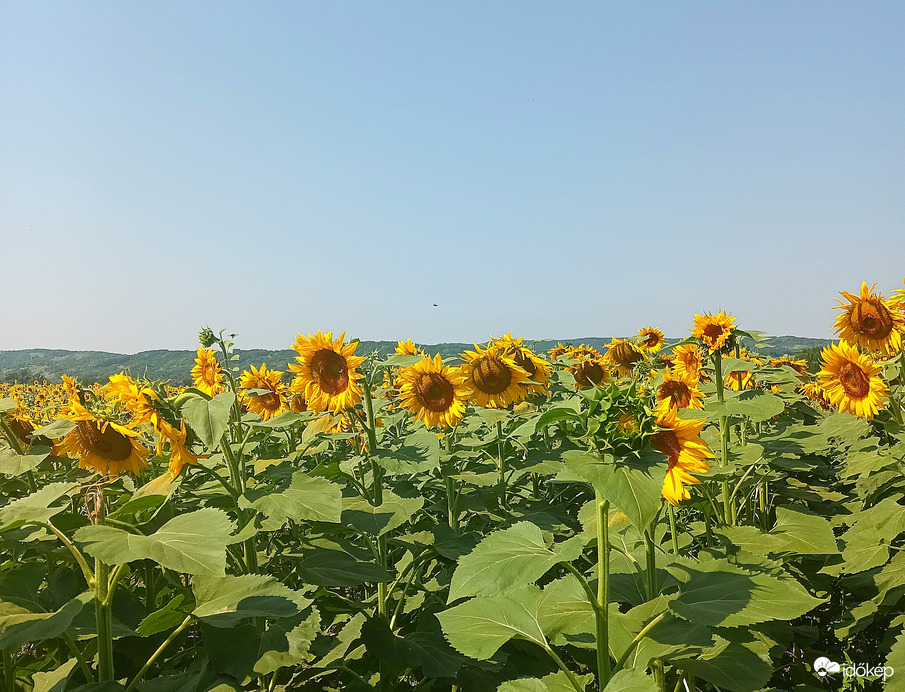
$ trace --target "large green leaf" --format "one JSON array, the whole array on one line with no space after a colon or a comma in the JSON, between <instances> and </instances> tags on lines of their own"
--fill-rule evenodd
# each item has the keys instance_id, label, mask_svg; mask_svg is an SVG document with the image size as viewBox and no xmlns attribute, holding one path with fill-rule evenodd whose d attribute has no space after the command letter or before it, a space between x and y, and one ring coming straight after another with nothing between
<instances>
[{"instance_id":1,"label":"large green leaf","mask_svg":"<svg viewBox=\"0 0 905 692\"><path fill-rule=\"evenodd\" d=\"M231 392L223 392L209 400L200 396L193 396L186 399L181 408L182 414L189 425L207 447L212 448L216 447L226 428L232 408L235 403L235 395Z\"/></svg>"},{"instance_id":2,"label":"large green leaf","mask_svg":"<svg viewBox=\"0 0 905 692\"><path fill-rule=\"evenodd\" d=\"M85 605L93 600L93 594L88 591L76 597L54 612L35 612L12 603L0 601L0 649L17 650L29 642L35 642L60 636L67 630L76 616L81 612Z\"/></svg>"},{"instance_id":3,"label":"large green leaf","mask_svg":"<svg viewBox=\"0 0 905 692\"><path fill-rule=\"evenodd\" d=\"M310 604L310 600L269 576L254 574L237 576L196 576L192 581L196 602L196 606L192 614L209 625L216 627L232 627L244 619L255 617L278 618L293 617Z\"/></svg>"},{"instance_id":4,"label":"large green leaf","mask_svg":"<svg viewBox=\"0 0 905 692\"><path fill-rule=\"evenodd\" d=\"M64 505L50 506L79 486L77 483L58 482L49 484L29 495L13 501L0 509L0 530L22 525L24 523L45 523L58 513L65 509Z\"/></svg>"},{"instance_id":5,"label":"large green leaf","mask_svg":"<svg viewBox=\"0 0 905 692\"><path fill-rule=\"evenodd\" d=\"M27 454L17 454L13 449L0 449L0 474L10 477L15 477L34 469L50 454L51 448L44 446L34 446L29 448Z\"/></svg>"},{"instance_id":6,"label":"large green leaf","mask_svg":"<svg viewBox=\"0 0 905 692\"><path fill-rule=\"evenodd\" d=\"M551 536L547 535L538 527L528 522L519 522L511 527L491 533L480 542L471 553L460 558L451 582L448 603L467 596L500 594L534 582L559 562L571 562L581 554L581 537L574 537L560 544L554 544Z\"/></svg>"},{"instance_id":7,"label":"large green leaf","mask_svg":"<svg viewBox=\"0 0 905 692\"><path fill-rule=\"evenodd\" d=\"M34 686L32 692L64 692L69 677L77 662L77 658L72 658L58 667L54 670L50 672L40 672L32 674L32 681Z\"/></svg>"},{"instance_id":8,"label":"large green leaf","mask_svg":"<svg viewBox=\"0 0 905 692\"><path fill-rule=\"evenodd\" d=\"M619 670L610 680L604 689L604 692L656 692L658 688L654 679L646 674L643 670L631 669Z\"/></svg>"},{"instance_id":9,"label":"large green leaf","mask_svg":"<svg viewBox=\"0 0 905 692\"><path fill-rule=\"evenodd\" d=\"M575 692L575 688L564 672L559 671L540 678L521 678L504 682L497 688L497 692ZM576 678L583 689L592 682L594 675L577 675ZM646 692L643 687L640 692Z\"/></svg>"},{"instance_id":10,"label":"large green leaf","mask_svg":"<svg viewBox=\"0 0 905 692\"><path fill-rule=\"evenodd\" d=\"M410 519L423 505L424 497L401 497L385 490L383 494L383 503L376 507L361 498L344 498L341 518L343 523L350 526L363 533L367 533L374 536L380 536L400 526Z\"/></svg>"},{"instance_id":11,"label":"large green leaf","mask_svg":"<svg viewBox=\"0 0 905 692\"><path fill-rule=\"evenodd\" d=\"M309 521L319 521L339 523L341 514L342 496L340 487L323 478L309 476L303 471L295 471L291 477L274 490L255 489L247 491L239 501L240 507L256 509L267 517L284 523L291 519L296 522Z\"/></svg>"},{"instance_id":12,"label":"large green leaf","mask_svg":"<svg viewBox=\"0 0 905 692\"><path fill-rule=\"evenodd\" d=\"M828 520L820 516L805 512L789 507L777 507L776 512L776 525L771 532L782 539L786 550L802 555L819 554L833 554L838 552L832 526Z\"/></svg>"},{"instance_id":13,"label":"large green leaf","mask_svg":"<svg viewBox=\"0 0 905 692\"><path fill-rule=\"evenodd\" d=\"M891 677L887 678L884 688L885 692L905 692L905 633L901 633L896 639L891 648L885 662L885 666L890 668L894 671Z\"/></svg>"},{"instance_id":14,"label":"large green leaf","mask_svg":"<svg viewBox=\"0 0 905 692\"><path fill-rule=\"evenodd\" d=\"M641 462L621 460L618 463L589 452L571 450L564 453L562 458L568 468L581 478L589 483L614 506L623 511L635 527L642 531L650 525L660 508L662 486L668 467L665 456L652 453Z\"/></svg>"},{"instance_id":15,"label":"large green leaf","mask_svg":"<svg viewBox=\"0 0 905 692\"><path fill-rule=\"evenodd\" d=\"M734 692L755 692L762 689L773 673L773 667L765 650L767 647L761 643L746 644L720 638L717 644L704 654L675 662L677 666L700 678L707 681L721 689L730 690Z\"/></svg>"},{"instance_id":16,"label":"large green leaf","mask_svg":"<svg viewBox=\"0 0 905 692\"><path fill-rule=\"evenodd\" d=\"M676 615L692 622L713 626L738 627L776 619L791 620L813 609L824 601L810 595L798 582L791 578L780 578L763 573L745 570L722 559L696 563L685 561L674 563L667 568L680 582L679 594L669 600L669 608Z\"/></svg>"},{"instance_id":17,"label":"large green leaf","mask_svg":"<svg viewBox=\"0 0 905 692\"><path fill-rule=\"evenodd\" d=\"M587 596L576 576L568 574L544 586L543 600L540 612L542 629L548 638L558 634L578 634L595 632L596 622L595 613Z\"/></svg>"},{"instance_id":18,"label":"large green leaf","mask_svg":"<svg viewBox=\"0 0 905 692\"><path fill-rule=\"evenodd\" d=\"M435 434L423 431L411 434L405 438L401 446L389 451L381 451L373 457L389 474L408 474L428 471L435 468L439 465L439 440Z\"/></svg>"},{"instance_id":19,"label":"large green leaf","mask_svg":"<svg viewBox=\"0 0 905 692\"><path fill-rule=\"evenodd\" d=\"M307 553L299 560L294 561L296 571L304 583L325 586L336 586L347 587L356 586L366 583L390 582L393 578L391 573L378 563L363 561L343 551L324 548L317 548ZM287 557L299 558L298 554Z\"/></svg>"},{"instance_id":20,"label":"large green leaf","mask_svg":"<svg viewBox=\"0 0 905 692\"><path fill-rule=\"evenodd\" d=\"M537 587L529 586L505 595L476 597L436 615L451 646L463 654L479 660L486 660L492 657L504 643L514 638L545 646L546 642L540 623L541 591Z\"/></svg>"},{"instance_id":21,"label":"large green leaf","mask_svg":"<svg viewBox=\"0 0 905 692\"><path fill-rule=\"evenodd\" d=\"M112 526L94 525L82 527L73 535L76 542L83 544L87 553L105 563L118 565L142 559L151 559L166 568L195 575L224 576L226 563L226 547L234 527L225 512L210 508L206 508L178 516L165 523L157 532L148 536L132 534Z\"/></svg>"},{"instance_id":22,"label":"large green leaf","mask_svg":"<svg viewBox=\"0 0 905 692\"><path fill-rule=\"evenodd\" d=\"M781 398L771 393L760 390L746 390L735 394L727 395L724 403L714 402L708 403L707 412L716 417L723 416L745 416L753 422L762 422L782 413L785 406Z\"/></svg>"}]
</instances>

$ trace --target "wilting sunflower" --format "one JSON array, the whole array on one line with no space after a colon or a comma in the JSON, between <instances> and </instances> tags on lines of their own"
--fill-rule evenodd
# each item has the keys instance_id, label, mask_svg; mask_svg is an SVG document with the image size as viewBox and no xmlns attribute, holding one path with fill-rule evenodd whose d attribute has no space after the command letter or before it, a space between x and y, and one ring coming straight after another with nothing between
<instances>
[{"instance_id":1,"label":"wilting sunflower","mask_svg":"<svg viewBox=\"0 0 905 692\"><path fill-rule=\"evenodd\" d=\"M725 383L731 390L736 391L753 389L755 384L753 373L750 371L732 371L725 378Z\"/></svg>"},{"instance_id":2,"label":"wilting sunflower","mask_svg":"<svg viewBox=\"0 0 905 692\"><path fill-rule=\"evenodd\" d=\"M884 405L880 398L887 396L887 387L877 375L883 369L867 355L858 353L857 348L844 342L826 347L821 354L822 368L818 374L818 382L828 400L841 411L847 411L862 418L872 418Z\"/></svg>"},{"instance_id":3,"label":"wilting sunflower","mask_svg":"<svg viewBox=\"0 0 905 692\"><path fill-rule=\"evenodd\" d=\"M642 337L636 343L637 347L647 353L652 354L656 353L662 349L665 343L664 333L653 326L649 326L638 331L638 337Z\"/></svg>"},{"instance_id":4,"label":"wilting sunflower","mask_svg":"<svg viewBox=\"0 0 905 692\"><path fill-rule=\"evenodd\" d=\"M678 376L674 376L668 367L663 373L663 382L656 390L657 403L664 402L671 408L680 408L703 409L703 395L691 381Z\"/></svg>"},{"instance_id":5,"label":"wilting sunflower","mask_svg":"<svg viewBox=\"0 0 905 692\"><path fill-rule=\"evenodd\" d=\"M559 356L567 353L571 347L558 342L557 345L549 349L547 353L552 360L556 360Z\"/></svg>"},{"instance_id":6,"label":"wilting sunflower","mask_svg":"<svg viewBox=\"0 0 905 692\"><path fill-rule=\"evenodd\" d=\"M693 344L680 345L673 348L673 369L677 377L679 377L693 385L697 385L703 374L703 359L697 346Z\"/></svg>"},{"instance_id":7,"label":"wilting sunflower","mask_svg":"<svg viewBox=\"0 0 905 692\"><path fill-rule=\"evenodd\" d=\"M414 365L400 370L400 396L403 407L416 414L416 420L423 421L427 427L453 427L462 420L469 391L465 383L465 376L454 368L442 364L441 356L437 354L434 358L426 357Z\"/></svg>"},{"instance_id":8,"label":"wilting sunflower","mask_svg":"<svg viewBox=\"0 0 905 692\"><path fill-rule=\"evenodd\" d=\"M505 408L511 404L520 402L528 396L529 392L525 385L529 380L528 373L510 358L506 357L498 347L492 346L485 348L475 344L475 351L466 351L460 356L465 362L458 368L465 379L465 385L471 391L470 398L478 406L494 408Z\"/></svg>"},{"instance_id":9,"label":"wilting sunflower","mask_svg":"<svg viewBox=\"0 0 905 692\"><path fill-rule=\"evenodd\" d=\"M793 359L784 356L779 358L771 358L769 362L770 367L773 368L784 366L792 368L801 375L805 375L807 372L807 360Z\"/></svg>"},{"instance_id":10,"label":"wilting sunflower","mask_svg":"<svg viewBox=\"0 0 905 692\"><path fill-rule=\"evenodd\" d=\"M705 314L695 316L692 336L700 340L708 348L711 353L718 351L726 345L734 330L734 317L727 315L724 310L715 315Z\"/></svg>"},{"instance_id":11,"label":"wilting sunflower","mask_svg":"<svg viewBox=\"0 0 905 692\"><path fill-rule=\"evenodd\" d=\"M109 383L103 388L107 393L127 411L131 414L133 424L152 423L156 427L159 414L152 402L158 399L157 395L149 388L141 385L130 377L122 373L109 376Z\"/></svg>"},{"instance_id":12,"label":"wilting sunflower","mask_svg":"<svg viewBox=\"0 0 905 692\"><path fill-rule=\"evenodd\" d=\"M63 383L63 388L69 400L73 399L78 400L79 398L80 386L75 379L66 375L60 375Z\"/></svg>"},{"instance_id":13,"label":"wilting sunflower","mask_svg":"<svg viewBox=\"0 0 905 692\"><path fill-rule=\"evenodd\" d=\"M607 346L608 350L605 357L609 365L616 370L619 376L627 376L631 375L634 367L638 362L646 360L646 355L631 341L627 339L612 339Z\"/></svg>"},{"instance_id":14,"label":"wilting sunflower","mask_svg":"<svg viewBox=\"0 0 905 692\"><path fill-rule=\"evenodd\" d=\"M259 369L252 365L250 371L243 371L240 378L240 385L243 390L268 390L266 394L244 394L243 401L250 412L258 414L264 422L289 409L285 400L286 387L280 381L284 372L280 371L268 370L265 362Z\"/></svg>"},{"instance_id":15,"label":"wilting sunflower","mask_svg":"<svg viewBox=\"0 0 905 692\"><path fill-rule=\"evenodd\" d=\"M515 363L526 371L529 377L529 382L524 385L532 392L543 392L549 385L549 381L552 374L552 366L545 360L537 355L529 348L523 345L523 337L513 339L512 332L497 338L492 338L492 343L500 348L505 356L512 358Z\"/></svg>"},{"instance_id":16,"label":"wilting sunflower","mask_svg":"<svg viewBox=\"0 0 905 692\"><path fill-rule=\"evenodd\" d=\"M835 308L843 311L836 319L834 328L840 339L865 351L879 353L888 357L896 355L902 348L902 333L905 329L905 316L897 308L895 303L883 299L881 294L874 293L875 284L869 288L864 281L861 287L860 296L843 291L839 293L848 300L847 304L843 301Z\"/></svg>"},{"instance_id":17,"label":"wilting sunflower","mask_svg":"<svg viewBox=\"0 0 905 692\"><path fill-rule=\"evenodd\" d=\"M188 435L184 421L180 421L180 429L177 430L171 426L167 425L167 431L166 435L170 445L170 457L168 469L172 478L177 478L185 465L197 465L199 457L206 456L192 453L188 448L186 443Z\"/></svg>"},{"instance_id":18,"label":"wilting sunflower","mask_svg":"<svg viewBox=\"0 0 905 692\"><path fill-rule=\"evenodd\" d=\"M678 419L676 409L661 405L657 409L657 425L662 429L651 437L651 446L668 457L668 468L662 488L662 496L670 503L677 506L681 500L689 499L690 495L684 484L700 484L699 480L689 474L694 473L703 473L711 468L705 460L714 456L706 444L699 436L701 431L706 423L706 419Z\"/></svg>"},{"instance_id":19,"label":"wilting sunflower","mask_svg":"<svg viewBox=\"0 0 905 692\"><path fill-rule=\"evenodd\" d=\"M223 376L215 351L199 346L195 360L195 364L191 371L194 387L210 396L214 396L222 391Z\"/></svg>"},{"instance_id":20,"label":"wilting sunflower","mask_svg":"<svg viewBox=\"0 0 905 692\"><path fill-rule=\"evenodd\" d=\"M93 470L104 476L115 476L127 471L137 475L147 464L146 460L151 452L135 439L139 436L138 432L122 425L99 419L77 401L71 401L66 418L76 423L76 427L64 437L58 449L67 456L78 458L80 468Z\"/></svg>"},{"instance_id":21,"label":"wilting sunflower","mask_svg":"<svg viewBox=\"0 0 905 692\"><path fill-rule=\"evenodd\" d=\"M831 410L833 405L826 396L826 394L817 382L809 382L801 385L800 390L807 398L816 403L824 410Z\"/></svg>"},{"instance_id":22,"label":"wilting sunflower","mask_svg":"<svg viewBox=\"0 0 905 692\"><path fill-rule=\"evenodd\" d=\"M366 358L353 356L358 343L344 344L345 331L334 341L331 331L324 335L319 331L314 335L303 336L298 333L293 349L299 353L295 364L289 363L289 369L296 374L294 391L300 391L304 394L308 409L317 413L327 410L337 413L354 406L360 401L362 389L356 381L363 376L356 370Z\"/></svg>"}]
</instances>

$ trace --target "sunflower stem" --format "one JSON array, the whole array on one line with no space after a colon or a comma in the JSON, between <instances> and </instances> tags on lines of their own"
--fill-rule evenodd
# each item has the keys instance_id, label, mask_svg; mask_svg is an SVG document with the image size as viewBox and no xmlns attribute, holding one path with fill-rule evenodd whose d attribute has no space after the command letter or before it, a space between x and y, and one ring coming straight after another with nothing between
<instances>
[{"instance_id":1,"label":"sunflower stem","mask_svg":"<svg viewBox=\"0 0 905 692\"><path fill-rule=\"evenodd\" d=\"M114 681L113 646L112 617L112 605L108 600L110 581L110 566L96 558L94 571L95 605L97 636L98 682ZM97 505L98 509L96 521L97 525L103 525L105 516L105 501L102 495Z\"/></svg>"},{"instance_id":2,"label":"sunflower stem","mask_svg":"<svg viewBox=\"0 0 905 692\"><path fill-rule=\"evenodd\" d=\"M721 446L720 468L728 466L728 453L729 433L728 416L720 415L719 426ZM719 351L715 351L712 356L715 374L717 396L720 403L724 403L724 386L722 370L722 357ZM723 512L723 521L727 524L734 523L731 516L732 512L730 508L730 491L728 481L724 480L722 484Z\"/></svg>"},{"instance_id":3,"label":"sunflower stem","mask_svg":"<svg viewBox=\"0 0 905 692\"><path fill-rule=\"evenodd\" d=\"M608 528L609 502L601 496L600 492L596 490L595 496L597 519L598 584L595 610L596 629L596 651L599 689L603 689L609 681L611 673L610 664L608 634L609 570L609 557L610 549Z\"/></svg>"},{"instance_id":4,"label":"sunflower stem","mask_svg":"<svg viewBox=\"0 0 905 692\"><path fill-rule=\"evenodd\" d=\"M654 526L645 530L644 534L646 558L646 574L647 580L648 600L655 598L658 591L658 587L656 569L656 557L654 540L652 533L656 530Z\"/></svg>"},{"instance_id":5,"label":"sunflower stem","mask_svg":"<svg viewBox=\"0 0 905 692\"><path fill-rule=\"evenodd\" d=\"M498 464L499 470L499 479L498 483L501 507L508 508L507 495L506 468L505 460L503 439L502 422L498 420L497 425Z\"/></svg>"},{"instance_id":6,"label":"sunflower stem","mask_svg":"<svg viewBox=\"0 0 905 692\"><path fill-rule=\"evenodd\" d=\"M678 556L679 552L678 537L676 528L675 507L671 504L668 505L668 511L673 550L674 554Z\"/></svg>"}]
</instances>

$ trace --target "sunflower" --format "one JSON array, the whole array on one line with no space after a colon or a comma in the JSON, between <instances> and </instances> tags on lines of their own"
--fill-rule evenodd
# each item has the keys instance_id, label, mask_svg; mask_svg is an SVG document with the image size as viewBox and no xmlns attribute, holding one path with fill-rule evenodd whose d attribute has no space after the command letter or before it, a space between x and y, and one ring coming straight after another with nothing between
<instances>
[{"instance_id":1,"label":"sunflower","mask_svg":"<svg viewBox=\"0 0 905 692\"><path fill-rule=\"evenodd\" d=\"M419 347L409 338L406 342L398 341L395 353L401 355L424 355L424 351Z\"/></svg>"},{"instance_id":2,"label":"sunflower","mask_svg":"<svg viewBox=\"0 0 905 692\"><path fill-rule=\"evenodd\" d=\"M901 288L893 291L891 294L888 302L901 311L905 310L905 288ZM905 282L904 278L902 282Z\"/></svg>"},{"instance_id":3,"label":"sunflower","mask_svg":"<svg viewBox=\"0 0 905 692\"><path fill-rule=\"evenodd\" d=\"M308 409L318 413L328 409L336 413L354 406L360 401L362 389L356 381L363 376L356 370L366 358L353 356L358 343L344 344L345 331L334 341L331 331L324 335L319 331L314 335L303 336L298 333L293 349L297 351L296 363L289 364L289 369L296 374L294 391L301 391L304 395Z\"/></svg>"},{"instance_id":4,"label":"sunflower","mask_svg":"<svg viewBox=\"0 0 905 692\"><path fill-rule=\"evenodd\" d=\"M505 356L512 358L515 363L527 372L530 381L524 385L532 392L543 392L549 385L549 381L552 374L552 367L547 361L540 357L527 347L523 345L523 337L515 339L511 333L497 338L492 338L492 343L502 349Z\"/></svg>"},{"instance_id":5,"label":"sunflower","mask_svg":"<svg viewBox=\"0 0 905 692\"><path fill-rule=\"evenodd\" d=\"M223 376L215 351L199 346L195 360L195 364L191 371L195 388L210 396L214 396L222 391Z\"/></svg>"},{"instance_id":6,"label":"sunflower","mask_svg":"<svg viewBox=\"0 0 905 692\"><path fill-rule=\"evenodd\" d=\"M807 360L794 359L784 356L779 358L771 358L769 364L771 368L775 368L785 366L792 368L801 375L807 374Z\"/></svg>"},{"instance_id":7,"label":"sunflower","mask_svg":"<svg viewBox=\"0 0 905 692\"><path fill-rule=\"evenodd\" d=\"M80 390L80 385L75 379L66 375L61 375L61 377L63 384L62 386L69 400L79 400Z\"/></svg>"},{"instance_id":8,"label":"sunflower","mask_svg":"<svg viewBox=\"0 0 905 692\"><path fill-rule=\"evenodd\" d=\"M657 409L657 425L662 429L651 437L651 446L668 457L668 468L662 488L662 495L669 503L678 506L679 501L690 498L690 494L683 484L700 484L699 480L689 474L694 473L703 473L711 468L705 460L714 456L699 435L706 423L706 419L678 419L676 409L661 405Z\"/></svg>"},{"instance_id":9,"label":"sunflower","mask_svg":"<svg viewBox=\"0 0 905 692\"><path fill-rule=\"evenodd\" d=\"M465 376L454 368L442 364L441 356L437 354L434 358L426 357L411 367L402 368L399 376L401 401L404 408L416 414L416 420L423 421L427 427L453 427L462 420L469 391L465 383Z\"/></svg>"},{"instance_id":10,"label":"sunflower","mask_svg":"<svg viewBox=\"0 0 905 692\"><path fill-rule=\"evenodd\" d=\"M671 408L680 408L703 409L703 394L690 381L678 376L674 376L668 367L663 373L663 382L656 390L657 403L664 402Z\"/></svg>"},{"instance_id":11,"label":"sunflower","mask_svg":"<svg viewBox=\"0 0 905 692\"><path fill-rule=\"evenodd\" d=\"M736 391L753 389L755 384L753 373L750 371L732 371L725 378L725 383L731 390Z\"/></svg>"},{"instance_id":12,"label":"sunflower","mask_svg":"<svg viewBox=\"0 0 905 692\"><path fill-rule=\"evenodd\" d=\"M150 388L142 386L130 377L122 373L109 376L109 383L104 386L104 391L108 394L126 410L130 413L134 424L150 423L154 424L156 429L159 415L152 402L158 399L157 395Z\"/></svg>"},{"instance_id":13,"label":"sunflower","mask_svg":"<svg viewBox=\"0 0 905 692\"><path fill-rule=\"evenodd\" d=\"M575 389L607 384L612 378L607 364L603 356L592 356L580 353L569 354L575 361L567 367L575 380Z\"/></svg>"},{"instance_id":14,"label":"sunflower","mask_svg":"<svg viewBox=\"0 0 905 692\"><path fill-rule=\"evenodd\" d=\"M847 411L863 418L872 418L884 405L880 398L887 396L887 387L877 375L883 369L867 355L858 353L857 348L844 342L829 345L821 352L822 368L818 374L818 382L826 397L839 411Z\"/></svg>"},{"instance_id":15,"label":"sunflower","mask_svg":"<svg viewBox=\"0 0 905 692\"><path fill-rule=\"evenodd\" d=\"M833 406L820 386L817 382L810 382L801 385L800 390L807 398L819 405L822 410L831 410Z\"/></svg>"},{"instance_id":16,"label":"sunflower","mask_svg":"<svg viewBox=\"0 0 905 692\"><path fill-rule=\"evenodd\" d=\"M289 409L285 401L286 386L280 383L283 371L268 370L265 362L259 369L252 365L250 371L243 371L240 378L240 385L243 390L267 390L267 394L251 394L245 393L243 399L249 411L257 414L265 421Z\"/></svg>"},{"instance_id":17,"label":"sunflower","mask_svg":"<svg viewBox=\"0 0 905 692\"><path fill-rule=\"evenodd\" d=\"M692 336L698 339L713 353L724 347L730 338L735 328L734 323L734 317L727 315L724 310L715 315L706 314L702 315L695 315Z\"/></svg>"},{"instance_id":18,"label":"sunflower","mask_svg":"<svg viewBox=\"0 0 905 692\"><path fill-rule=\"evenodd\" d=\"M573 347L565 345L558 341L557 345L549 349L547 353L552 360L556 360L559 356L568 353L569 349Z\"/></svg>"},{"instance_id":19,"label":"sunflower","mask_svg":"<svg viewBox=\"0 0 905 692\"><path fill-rule=\"evenodd\" d=\"M458 368L464 376L467 388L471 391L471 400L481 407L502 408L521 401L527 397L529 391L525 385L530 379L527 372L510 358L506 357L498 347L492 346L485 348L475 344L475 351L466 351L460 355L465 362Z\"/></svg>"},{"instance_id":20,"label":"sunflower","mask_svg":"<svg viewBox=\"0 0 905 692\"><path fill-rule=\"evenodd\" d=\"M835 308L844 311L836 318L834 329L841 340L869 352L877 352L888 357L895 356L902 348L902 333L905 329L905 315L900 313L895 302L884 300L881 294L874 293L875 284L869 288L864 281L861 287L860 296L843 291L839 293L848 300L848 305L843 301Z\"/></svg>"},{"instance_id":21,"label":"sunflower","mask_svg":"<svg viewBox=\"0 0 905 692\"><path fill-rule=\"evenodd\" d=\"M661 350L665 344L665 340L663 332L653 326L649 326L638 331L638 337L641 337L641 341L636 341L636 346L646 353L653 354Z\"/></svg>"},{"instance_id":22,"label":"sunflower","mask_svg":"<svg viewBox=\"0 0 905 692\"><path fill-rule=\"evenodd\" d=\"M206 457L209 455L201 455L192 453L187 447L186 442L188 434L184 421L180 421L180 429L177 430L171 426L167 425L168 430L167 435L170 445L170 449L169 472L172 478L177 478L186 464L191 465L197 465L199 457Z\"/></svg>"},{"instance_id":23,"label":"sunflower","mask_svg":"<svg viewBox=\"0 0 905 692\"><path fill-rule=\"evenodd\" d=\"M633 342L627 339L612 339L607 346L608 350L605 357L610 366L614 368L619 376L630 376L636 363L646 360L646 356L644 352L637 347Z\"/></svg>"},{"instance_id":24,"label":"sunflower","mask_svg":"<svg viewBox=\"0 0 905 692\"><path fill-rule=\"evenodd\" d=\"M676 375L691 384L696 386L699 382L703 374L703 359L697 346L693 344L680 345L673 348L673 368Z\"/></svg>"},{"instance_id":25,"label":"sunflower","mask_svg":"<svg viewBox=\"0 0 905 692\"><path fill-rule=\"evenodd\" d=\"M104 476L113 476L128 472L138 475L147 464L146 460L151 452L135 439L139 436L138 432L125 426L99 419L77 401L72 401L66 418L76 423L76 427L64 437L59 446L61 452L68 456L78 458L80 468L93 470Z\"/></svg>"}]
</instances>

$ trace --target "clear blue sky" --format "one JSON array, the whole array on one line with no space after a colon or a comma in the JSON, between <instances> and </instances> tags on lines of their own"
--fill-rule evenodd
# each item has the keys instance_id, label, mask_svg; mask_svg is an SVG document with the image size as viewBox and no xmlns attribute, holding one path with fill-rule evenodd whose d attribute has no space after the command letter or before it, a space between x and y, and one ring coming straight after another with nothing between
<instances>
[{"instance_id":1,"label":"clear blue sky","mask_svg":"<svg viewBox=\"0 0 905 692\"><path fill-rule=\"evenodd\" d=\"M651 323L673 336L688 334L694 312L728 309L743 327L779 334L830 336L837 292L877 281L884 293L903 286L905 269L905 3L899 2L222 2L3 2L0 11L0 349L43 347L121 351L192 347L202 324L237 332L242 347L287 348L297 332L344 330L365 340L476 341L510 330L533 339L628 334Z\"/></svg>"}]
</instances>

